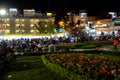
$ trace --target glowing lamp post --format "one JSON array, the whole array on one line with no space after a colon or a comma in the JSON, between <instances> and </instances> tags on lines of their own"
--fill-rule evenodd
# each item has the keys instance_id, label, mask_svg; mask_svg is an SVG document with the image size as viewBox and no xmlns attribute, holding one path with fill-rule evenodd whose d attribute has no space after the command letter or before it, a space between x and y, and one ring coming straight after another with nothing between
<instances>
[{"instance_id":1,"label":"glowing lamp post","mask_svg":"<svg viewBox=\"0 0 120 80\"><path fill-rule=\"evenodd\" d=\"M103 24L99 21L97 21L97 23L98 25Z\"/></svg>"},{"instance_id":2,"label":"glowing lamp post","mask_svg":"<svg viewBox=\"0 0 120 80\"><path fill-rule=\"evenodd\" d=\"M6 10L5 9L1 9L0 12L0 16L2 16L6 14Z\"/></svg>"},{"instance_id":3,"label":"glowing lamp post","mask_svg":"<svg viewBox=\"0 0 120 80\"><path fill-rule=\"evenodd\" d=\"M60 26L60 27L64 28L65 24L63 21L61 21L58 23Z\"/></svg>"}]
</instances>

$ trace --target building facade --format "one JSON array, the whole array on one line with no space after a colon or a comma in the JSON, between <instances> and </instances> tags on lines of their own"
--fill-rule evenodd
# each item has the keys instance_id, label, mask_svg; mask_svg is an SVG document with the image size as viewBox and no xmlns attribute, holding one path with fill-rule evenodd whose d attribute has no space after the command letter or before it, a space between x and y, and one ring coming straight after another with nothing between
<instances>
[{"instance_id":1,"label":"building facade","mask_svg":"<svg viewBox=\"0 0 120 80\"><path fill-rule=\"evenodd\" d=\"M16 9L10 9L9 11L9 15L4 16L0 16L0 34L38 34L39 32L34 25L38 23L40 21L44 21L53 23L55 18L53 17L55 16L46 16L48 15L39 16L37 15L36 17L35 12L36 11L32 10L24 9L23 11L23 15L18 14ZM40 14L42 14L41 12ZM44 14L46 14L45 12Z\"/></svg>"},{"instance_id":2,"label":"building facade","mask_svg":"<svg viewBox=\"0 0 120 80\"><path fill-rule=\"evenodd\" d=\"M26 17L28 18L22 17L3 17L1 18L0 19L0 33L5 34L35 34L39 33L39 32L34 25L38 23L40 21L44 21L53 23L54 19L54 17L46 18L30 18Z\"/></svg>"}]
</instances>

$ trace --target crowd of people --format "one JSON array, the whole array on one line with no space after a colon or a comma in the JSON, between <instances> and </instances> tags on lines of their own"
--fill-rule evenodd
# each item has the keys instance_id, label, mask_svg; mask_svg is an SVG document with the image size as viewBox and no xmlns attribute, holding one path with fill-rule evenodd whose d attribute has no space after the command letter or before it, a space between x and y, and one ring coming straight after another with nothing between
<instances>
[{"instance_id":1,"label":"crowd of people","mask_svg":"<svg viewBox=\"0 0 120 80\"><path fill-rule=\"evenodd\" d=\"M9 39L0 39L0 43L3 44L1 43L5 43L5 44L7 47L7 51L9 52L16 53L16 54L20 52L20 53L29 52L47 52L45 51L50 52L56 52L56 44L61 43L66 43L67 41L67 43L71 41L67 38L67 39L63 37L55 38L43 37L45 38L27 38L13 39L7 40Z\"/></svg>"},{"instance_id":2,"label":"crowd of people","mask_svg":"<svg viewBox=\"0 0 120 80\"><path fill-rule=\"evenodd\" d=\"M54 39L50 39L46 37L47 38L41 38L37 39L39 38L29 39L30 38L26 39L23 38L19 39L14 39L10 40L6 39L7 40L2 40L0 41L1 43L5 42L6 43L8 52L12 52L10 51L17 52L34 52L43 51L44 53L45 49L44 48L49 45L51 44L55 44L55 40Z\"/></svg>"},{"instance_id":3,"label":"crowd of people","mask_svg":"<svg viewBox=\"0 0 120 80\"><path fill-rule=\"evenodd\" d=\"M64 38L66 37L61 37L53 38L45 37L43 38L27 38L13 39L10 40L6 39L0 39L0 42L3 43L3 42L6 43L8 53L9 52L13 52L14 53L19 52L23 53L24 52L47 52L45 51L50 52L56 52L56 44L61 43L77 42L83 42L88 41L84 38L76 37L72 37ZM93 40L95 39L90 38ZM46 48L47 46L47 50Z\"/></svg>"}]
</instances>

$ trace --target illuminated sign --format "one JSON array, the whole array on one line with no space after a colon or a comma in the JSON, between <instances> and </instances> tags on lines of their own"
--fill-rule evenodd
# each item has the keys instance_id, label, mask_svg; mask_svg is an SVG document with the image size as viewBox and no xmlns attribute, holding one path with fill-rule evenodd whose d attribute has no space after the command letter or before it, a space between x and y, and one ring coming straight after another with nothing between
<instances>
[{"instance_id":1,"label":"illuminated sign","mask_svg":"<svg viewBox=\"0 0 120 80\"><path fill-rule=\"evenodd\" d=\"M12 11L17 12L17 9L15 8L10 8L9 11L11 12Z\"/></svg>"},{"instance_id":2,"label":"illuminated sign","mask_svg":"<svg viewBox=\"0 0 120 80\"><path fill-rule=\"evenodd\" d=\"M48 17L51 17L52 15L52 13L46 13Z\"/></svg>"},{"instance_id":3,"label":"illuminated sign","mask_svg":"<svg viewBox=\"0 0 120 80\"><path fill-rule=\"evenodd\" d=\"M36 10L32 9L25 9L22 11L27 12L34 12Z\"/></svg>"},{"instance_id":4,"label":"illuminated sign","mask_svg":"<svg viewBox=\"0 0 120 80\"><path fill-rule=\"evenodd\" d=\"M112 17L112 19L117 17L117 13L115 12L109 12L109 13Z\"/></svg>"}]
</instances>

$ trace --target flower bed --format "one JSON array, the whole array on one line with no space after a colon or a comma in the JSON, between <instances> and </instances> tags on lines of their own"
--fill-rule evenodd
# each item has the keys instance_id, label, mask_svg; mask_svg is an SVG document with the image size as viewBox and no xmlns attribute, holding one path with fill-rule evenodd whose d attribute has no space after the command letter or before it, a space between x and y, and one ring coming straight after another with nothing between
<instances>
[{"instance_id":1,"label":"flower bed","mask_svg":"<svg viewBox=\"0 0 120 80\"><path fill-rule=\"evenodd\" d=\"M97 80L103 80L101 79L106 80L110 79L112 80L116 80L120 79L120 61L119 57L108 56L107 54L107 56L99 55L83 54L49 54L45 57L52 63L57 64L64 68L68 69L70 71L75 72L73 73L78 74L82 76L83 75L85 75L87 78Z\"/></svg>"}]
</instances>

